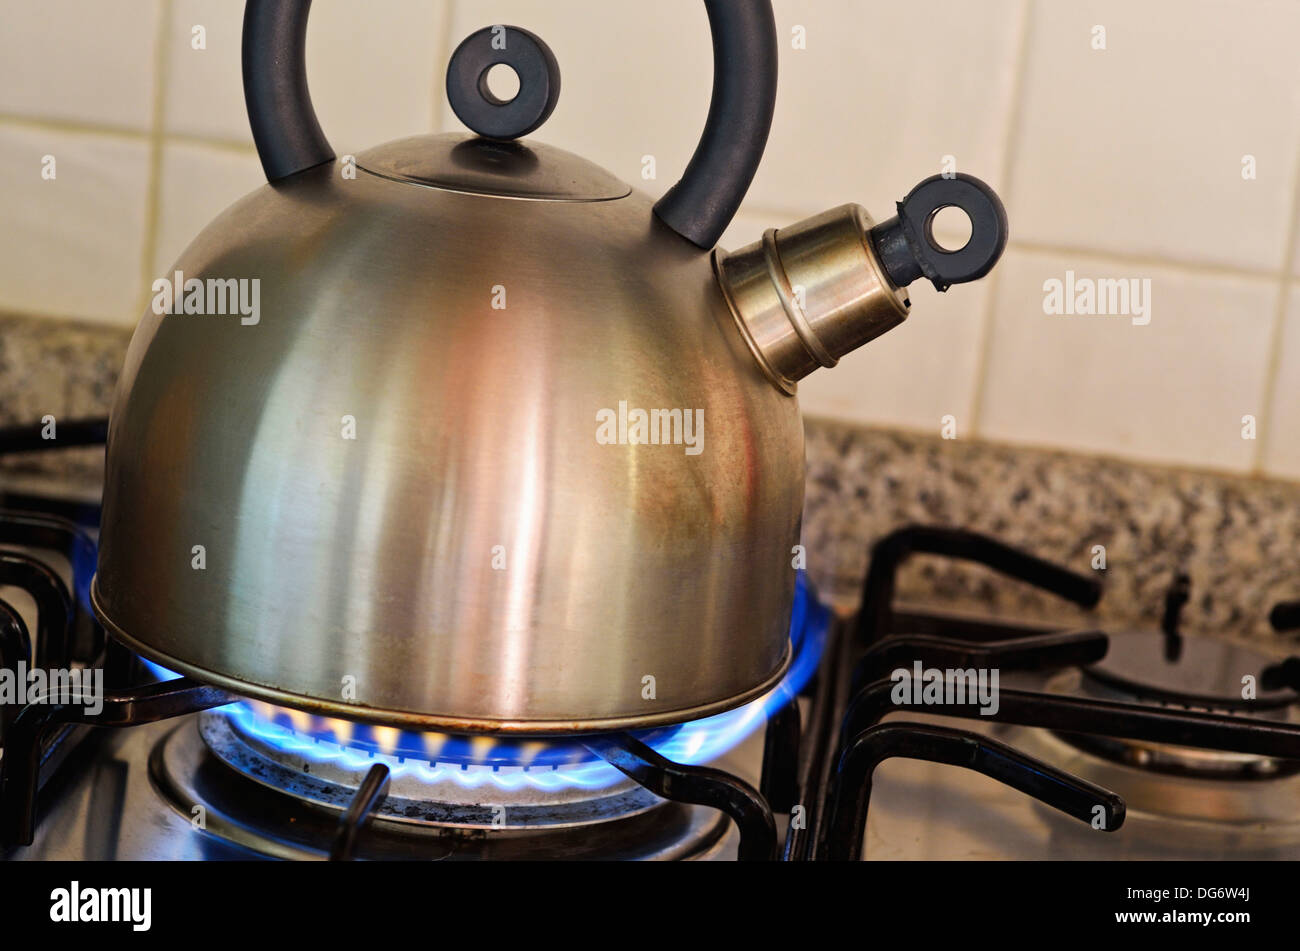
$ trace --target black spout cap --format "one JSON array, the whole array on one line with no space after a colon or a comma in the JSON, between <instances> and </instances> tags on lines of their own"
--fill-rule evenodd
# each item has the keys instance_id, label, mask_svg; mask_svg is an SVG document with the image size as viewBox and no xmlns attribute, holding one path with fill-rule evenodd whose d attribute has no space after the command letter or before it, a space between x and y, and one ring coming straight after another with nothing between
<instances>
[{"instance_id":1,"label":"black spout cap","mask_svg":"<svg viewBox=\"0 0 1300 951\"><path fill-rule=\"evenodd\" d=\"M919 183L897 207L898 215L870 229L870 237L878 257L895 286L905 287L921 277L928 278L939 292L945 292L951 285L974 281L986 275L997 262L1006 246L1009 230L1005 209L996 192L980 179L960 172L934 176ZM933 234L933 221L936 214L946 207L957 207L967 215L971 224L971 237L961 249L949 250L940 245Z\"/></svg>"}]
</instances>

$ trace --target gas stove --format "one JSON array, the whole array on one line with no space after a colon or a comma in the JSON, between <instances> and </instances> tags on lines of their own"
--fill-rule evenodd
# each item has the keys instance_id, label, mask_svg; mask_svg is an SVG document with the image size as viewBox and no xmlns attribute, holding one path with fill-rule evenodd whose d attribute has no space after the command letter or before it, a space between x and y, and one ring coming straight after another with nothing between
<instances>
[{"instance_id":1,"label":"gas stove","mask_svg":"<svg viewBox=\"0 0 1300 951\"><path fill-rule=\"evenodd\" d=\"M896 575L907 558L920 553L974 561L1087 610L1102 598L1101 582L987 537L943 526L901 528L874 545L860 610L852 618L833 615L801 576L790 630L794 661L778 687L737 710L645 731L548 739L418 732L282 707L174 674L133 654L104 634L88 605L95 560L97 509L93 502L34 490L0 492L0 653L11 690L0 710L0 835L4 859L701 859L1178 858L1300 858L1300 662L1231 641L1186 635L1179 630L1192 579L1172 578L1160 631L1128 632L1022 623L895 602ZM23 428L0 431L0 451L41 448ZM62 426L88 445L102 438L102 420ZM1283 603L1270 615L1279 629L1296 623L1300 608Z\"/></svg>"}]
</instances>

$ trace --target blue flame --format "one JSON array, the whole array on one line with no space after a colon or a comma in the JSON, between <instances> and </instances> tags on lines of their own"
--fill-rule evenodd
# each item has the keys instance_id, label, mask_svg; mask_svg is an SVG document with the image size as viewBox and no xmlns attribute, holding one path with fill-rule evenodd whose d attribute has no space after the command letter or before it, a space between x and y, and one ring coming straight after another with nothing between
<instances>
[{"instance_id":1,"label":"blue flame","mask_svg":"<svg viewBox=\"0 0 1300 951\"><path fill-rule=\"evenodd\" d=\"M603 762L584 763L567 767L519 768L433 763L341 744L296 730L258 715L248 702L240 702L223 709L241 732L255 737L283 751L293 753L313 762L329 762L355 772L365 772L376 762L386 763L394 777L413 776L429 784L451 781L465 788L478 788L486 785L509 790L527 787L556 790L577 786L585 788L601 788L617 780L618 776L609 777L604 774L614 770Z\"/></svg>"},{"instance_id":2,"label":"blue flame","mask_svg":"<svg viewBox=\"0 0 1300 951\"><path fill-rule=\"evenodd\" d=\"M89 537L80 532L69 556L75 596L78 602L87 615L94 616L90 593L91 585L97 565L97 546Z\"/></svg>"},{"instance_id":3,"label":"blue flame","mask_svg":"<svg viewBox=\"0 0 1300 951\"><path fill-rule=\"evenodd\" d=\"M163 682L180 679L183 675L163 667L154 662L143 657L139 657L138 659L146 669L152 674L156 681Z\"/></svg>"},{"instance_id":4,"label":"blue flame","mask_svg":"<svg viewBox=\"0 0 1300 951\"><path fill-rule=\"evenodd\" d=\"M313 762L328 762L361 773L377 762L384 762L396 776L410 775L430 784L450 781L469 789L487 785L508 790L530 787L548 791L576 787L598 790L624 780L622 774L577 743L508 740L491 737L460 737L418 733L318 717L255 701L240 701L221 709L240 733ZM782 681L772 691L740 708L675 727L638 734L641 739L664 756L681 764L701 764L717 759L767 723L768 716L793 701L815 672L822 655L831 614L809 591L801 571L797 580L790 632L794 660ZM161 680L180 676L147 660L143 662Z\"/></svg>"},{"instance_id":5,"label":"blue flame","mask_svg":"<svg viewBox=\"0 0 1300 951\"><path fill-rule=\"evenodd\" d=\"M810 594L801 571L797 581L791 628L793 660L784 678L771 692L740 708L686 724L677 732L663 741L649 743L662 755L679 763L698 764L713 760L735 747L766 722L771 715L795 699L817 669L824 647L830 620L830 611Z\"/></svg>"}]
</instances>

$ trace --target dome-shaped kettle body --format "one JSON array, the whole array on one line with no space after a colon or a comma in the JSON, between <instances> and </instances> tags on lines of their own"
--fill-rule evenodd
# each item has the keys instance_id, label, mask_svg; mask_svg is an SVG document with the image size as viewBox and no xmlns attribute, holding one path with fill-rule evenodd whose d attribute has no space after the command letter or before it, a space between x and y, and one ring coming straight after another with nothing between
<instances>
[{"instance_id":1,"label":"dome-shaped kettle body","mask_svg":"<svg viewBox=\"0 0 1300 951\"><path fill-rule=\"evenodd\" d=\"M704 253L656 220L649 200L559 150L429 136L363 154L352 178L335 161L260 189L234 205L197 238L174 267L172 313L146 313L133 338L111 418L100 565L93 591L98 614L119 638L166 666L266 699L380 721L462 730L551 732L611 729L693 718L737 704L771 686L784 670L802 495L803 441L796 401L769 384L745 345ZM452 164L455 151L463 189L505 161L523 162L536 189L581 189L556 198L486 196L402 179L405 155ZM227 290L225 312L207 312L213 287Z\"/></svg>"}]
</instances>

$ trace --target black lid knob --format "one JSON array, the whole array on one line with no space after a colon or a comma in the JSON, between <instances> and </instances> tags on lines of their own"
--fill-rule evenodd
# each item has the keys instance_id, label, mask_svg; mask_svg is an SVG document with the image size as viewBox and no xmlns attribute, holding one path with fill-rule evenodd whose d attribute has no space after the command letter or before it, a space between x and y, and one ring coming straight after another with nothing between
<instances>
[{"instance_id":1,"label":"black lid knob","mask_svg":"<svg viewBox=\"0 0 1300 951\"><path fill-rule=\"evenodd\" d=\"M512 139L530 134L543 124L555 108L560 93L560 72L557 60L549 46L534 33L518 27L495 25L478 30L462 41L451 57L447 70L446 89L451 107L461 121L478 135L499 139ZM514 71L519 81L519 92L509 100L503 100L491 93L487 83L489 70L498 65L505 65Z\"/></svg>"}]
</instances>

